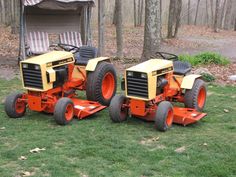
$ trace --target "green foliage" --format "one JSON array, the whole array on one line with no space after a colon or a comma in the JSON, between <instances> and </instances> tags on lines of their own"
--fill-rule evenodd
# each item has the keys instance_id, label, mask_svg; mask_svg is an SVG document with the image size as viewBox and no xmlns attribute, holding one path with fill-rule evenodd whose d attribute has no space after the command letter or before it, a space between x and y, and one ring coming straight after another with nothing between
<instances>
[{"instance_id":1,"label":"green foliage","mask_svg":"<svg viewBox=\"0 0 236 177\"><path fill-rule=\"evenodd\" d=\"M214 76L207 73L202 73L204 74L201 74L204 81L208 82L212 82L215 81L216 78Z\"/></svg>"},{"instance_id":2,"label":"green foliage","mask_svg":"<svg viewBox=\"0 0 236 177\"><path fill-rule=\"evenodd\" d=\"M79 121L75 119L69 126L58 126L53 119L51 115L28 111L23 119L9 119L4 112L4 105L0 102L0 150L1 154L0 163L0 176L21 176L21 172L28 171L35 176L69 177L90 176L118 177L149 176L179 176L183 177L206 176L235 176L236 152L236 141L234 141L236 128L236 101L229 102L235 95L236 91L236 87L231 87L209 86L209 94L205 111L209 115L197 123L186 127L177 125L173 125L171 129L165 133L159 132L154 129L154 124L134 118L130 118L125 122L120 124L112 123L109 117L107 109L87 119ZM21 82L16 80L12 81L4 81L0 80L0 96L1 100L12 91L18 91L21 87ZM44 148L47 150L33 154L28 151L37 147ZM186 149L181 153L174 152L175 150L184 146ZM27 159L23 161L17 158L24 155ZM225 114L224 109L230 110Z\"/></svg>"},{"instance_id":3,"label":"green foliage","mask_svg":"<svg viewBox=\"0 0 236 177\"><path fill-rule=\"evenodd\" d=\"M203 52L205 53L201 53L196 55L190 56L192 55L180 55L179 58L181 61L186 61L190 63L191 63L192 66L207 64L213 64L222 65L226 65L230 63L230 62L227 58L222 56L219 54L211 52Z\"/></svg>"}]
</instances>

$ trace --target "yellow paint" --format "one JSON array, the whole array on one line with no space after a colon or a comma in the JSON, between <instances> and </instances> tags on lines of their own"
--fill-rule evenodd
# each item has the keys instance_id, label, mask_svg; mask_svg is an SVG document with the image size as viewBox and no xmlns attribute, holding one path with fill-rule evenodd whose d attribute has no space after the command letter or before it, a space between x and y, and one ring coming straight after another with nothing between
<instances>
[{"instance_id":1,"label":"yellow paint","mask_svg":"<svg viewBox=\"0 0 236 177\"><path fill-rule=\"evenodd\" d=\"M167 68L173 66L173 62L169 60L157 59L151 59L147 61L139 64L130 68L127 69L127 71L133 71L147 73L151 73L151 72Z\"/></svg>"},{"instance_id":2,"label":"yellow paint","mask_svg":"<svg viewBox=\"0 0 236 177\"><path fill-rule=\"evenodd\" d=\"M95 71L96 67L97 66L99 62L104 61L110 62L110 59L107 57L98 57L100 58L95 58L88 61L88 63L86 67L86 71Z\"/></svg>"},{"instance_id":3,"label":"yellow paint","mask_svg":"<svg viewBox=\"0 0 236 177\"><path fill-rule=\"evenodd\" d=\"M176 89L180 90L180 89L177 83L174 79L173 76L170 80L170 88ZM178 82L179 84L180 82L180 86L183 80L184 76L180 75L174 75L174 76Z\"/></svg>"},{"instance_id":4,"label":"yellow paint","mask_svg":"<svg viewBox=\"0 0 236 177\"><path fill-rule=\"evenodd\" d=\"M125 79L126 90L126 97L135 99L140 100L148 101L156 98L156 92L157 78L158 76L167 74L168 73L173 72L173 62L169 60L157 59L152 59L145 62L141 63L137 65L127 69L126 71L130 71L136 72L145 73L147 74L148 82L148 98L134 97L136 96L129 96L127 92L128 91L127 86L127 79L126 79ZM172 67L172 69L164 72L165 73L156 74L156 71L158 71ZM126 73L125 71L125 77L126 78Z\"/></svg>"},{"instance_id":5,"label":"yellow paint","mask_svg":"<svg viewBox=\"0 0 236 177\"><path fill-rule=\"evenodd\" d=\"M53 62L69 58L73 58L73 54L71 52L61 51L54 51L41 55L33 57L21 62L22 63L29 63L33 64L44 65L44 64ZM47 66L50 67L50 65Z\"/></svg>"},{"instance_id":6,"label":"yellow paint","mask_svg":"<svg viewBox=\"0 0 236 177\"><path fill-rule=\"evenodd\" d=\"M77 66L79 65L75 66L72 74L72 78L79 79L85 79L84 76L86 77L86 69L85 71L86 66Z\"/></svg>"},{"instance_id":7,"label":"yellow paint","mask_svg":"<svg viewBox=\"0 0 236 177\"><path fill-rule=\"evenodd\" d=\"M56 81L56 74L55 70L51 69L48 69L47 72L49 73L49 77L50 83L52 83Z\"/></svg>"},{"instance_id":8,"label":"yellow paint","mask_svg":"<svg viewBox=\"0 0 236 177\"><path fill-rule=\"evenodd\" d=\"M201 75L197 75L191 74L192 75L188 75L184 77L181 85L181 88L186 89L192 89L194 82L196 79L201 77Z\"/></svg>"},{"instance_id":9,"label":"yellow paint","mask_svg":"<svg viewBox=\"0 0 236 177\"><path fill-rule=\"evenodd\" d=\"M62 66L74 63L76 61L75 60L72 53L63 51L53 51L39 56L33 57L29 59L20 62L20 69L23 87L25 89L33 91L47 91L53 88L53 80L54 82L56 80L56 76L55 71L53 73L53 68L56 67ZM24 86L24 81L23 77L22 64L25 64L33 64L38 65L40 66L41 74L42 79L43 89L39 89L35 88L27 87ZM49 73L50 81L48 84L47 77L47 72ZM57 63L53 65L53 62L57 62Z\"/></svg>"}]
</instances>

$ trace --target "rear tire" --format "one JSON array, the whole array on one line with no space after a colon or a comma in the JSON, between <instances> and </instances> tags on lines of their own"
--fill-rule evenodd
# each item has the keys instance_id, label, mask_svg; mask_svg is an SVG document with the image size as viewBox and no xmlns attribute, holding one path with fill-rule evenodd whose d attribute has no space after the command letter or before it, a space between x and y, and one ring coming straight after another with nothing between
<instances>
[{"instance_id":1,"label":"rear tire","mask_svg":"<svg viewBox=\"0 0 236 177\"><path fill-rule=\"evenodd\" d=\"M195 81L191 90L186 90L184 98L184 101L185 107L195 109L200 112L203 110L205 105L207 93L207 89L204 81L200 79L195 80Z\"/></svg>"},{"instance_id":2,"label":"rear tire","mask_svg":"<svg viewBox=\"0 0 236 177\"><path fill-rule=\"evenodd\" d=\"M155 118L155 127L157 130L165 132L166 131L172 126L174 114L173 107L171 103L167 101L162 101L158 106L156 111Z\"/></svg>"},{"instance_id":3,"label":"rear tire","mask_svg":"<svg viewBox=\"0 0 236 177\"><path fill-rule=\"evenodd\" d=\"M22 101L19 102L18 99L22 98L22 94L16 93L14 93L10 95L6 98L5 105L5 110L6 114L10 117L8 118L18 118L23 117L26 111L26 103Z\"/></svg>"},{"instance_id":4,"label":"rear tire","mask_svg":"<svg viewBox=\"0 0 236 177\"><path fill-rule=\"evenodd\" d=\"M57 124L61 125L65 125L69 124L72 120L74 116L74 105L71 99L67 98L61 98L61 100L60 98L56 104L54 112L54 118Z\"/></svg>"},{"instance_id":5,"label":"rear tire","mask_svg":"<svg viewBox=\"0 0 236 177\"><path fill-rule=\"evenodd\" d=\"M88 74L86 87L86 91L87 99L91 101L96 101L105 106L109 106L112 99L116 92L117 82L116 72L113 65L107 62L102 62L98 64L95 71L93 72L89 72Z\"/></svg>"},{"instance_id":6,"label":"rear tire","mask_svg":"<svg viewBox=\"0 0 236 177\"><path fill-rule=\"evenodd\" d=\"M121 95L117 95L112 98L111 103L109 109L109 114L112 121L116 123L120 123L127 120L128 114L128 108L125 108L121 106L125 103L126 103L127 99L125 96Z\"/></svg>"}]
</instances>

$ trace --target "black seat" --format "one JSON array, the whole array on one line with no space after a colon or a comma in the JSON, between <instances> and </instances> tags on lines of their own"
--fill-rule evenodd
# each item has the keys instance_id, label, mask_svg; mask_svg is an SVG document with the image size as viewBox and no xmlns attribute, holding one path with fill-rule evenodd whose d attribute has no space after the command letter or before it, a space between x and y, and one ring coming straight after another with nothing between
<instances>
[{"instance_id":1,"label":"black seat","mask_svg":"<svg viewBox=\"0 0 236 177\"><path fill-rule=\"evenodd\" d=\"M191 71L191 64L187 62L178 61L174 61L173 63L174 69L174 74L179 75L185 75Z\"/></svg>"},{"instance_id":2,"label":"black seat","mask_svg":"<svg viewBox=\"0 0 236 177\"><path fill-rule=\"evenodd\" d=\"M97 57L97 49L95 47L87 46L81 46L78 53L76 54L75 55L76 62L74 63L77 65L81 65L86 66L89 60Z\"/></svg>"}]
</instances>

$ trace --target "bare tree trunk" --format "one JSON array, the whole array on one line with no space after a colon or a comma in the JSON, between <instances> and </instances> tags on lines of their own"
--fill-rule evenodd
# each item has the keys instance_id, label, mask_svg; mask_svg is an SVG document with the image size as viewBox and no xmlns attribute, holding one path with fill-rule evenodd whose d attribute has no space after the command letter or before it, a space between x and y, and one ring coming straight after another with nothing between
<instances>
[{"instance_id":1,"label":"bare tree trunk","mask_svg":"<svg viewBox=\"0 0 236 177\"><path fill-rule=\"evenodd\" d=\"M190 12L191 4L191 0L188 0L188 25L190 25Z\"/></svg>"},{"instance_id":2,"label":"bare tree trunk","mask_svg":"<svg viewBox=\"0 0 236 177\"><path fill-rule=\"evenodd\" d=\"M200 0L198 0L197 5L196 13L195 18L194 25L197 25L197 20L199 8Z\"/></svg>"},{"instance_id":3,"label":"bare tree trunk","mask_svg":"<svg viewBox=\"0 0 236 177\"><path fill-rule=\"evenodd\" d=\"M1 0L1 5L2 11L1 9L2 14L1 12L2 19L2 23L5 24L6 22L6 15L5 8L5 4L4 0Z\"/></svg>"},{"instance_id":4,"label":"bare tree trunk","mask_svg":"<svg viewBox=\"0 0 236 177\"><path fill-rule=\"evenodd\" d=\"M140 14L140 25L139 23L140 27L142 25L143 13L143 0L141 0L141 2L140 9L141 7Z\"/></svg>"},{"instance_id":5,"label":"bare tree trunk","mask_svg":"<svg viewBox=\"0 0 236 177\"><path fill-rule=\"evenodd\" d=\"M209 24L209 20L208 7L208 0L206 0L206 21L207 27Z\"/></svg>"},{"instance_id":6,"label":"bare tree trunk","mask_svg":"<svg viewBox=\"0 0 236 177\"><path fill-rule=\"evenodd\" d=\"M5 13L6 15L5 8L5 1L3 0L1 0L1 5L2 11L1 9L2 23L5 24L6 22L6 18Z\"/></svg>"},{"instance_id":7,"label":"bare tree trunk","mask_svg":"<svg viewBox=\"0 0 236 177\"><path fill-rule=\"evenodd\" d=\"M236 19L235 17L234 27L234 31L236 31Z\"/></svg>"},{"instance_id":8,"label":"bare tree trunk","mask_svg":"<svg viewBox=\"0 0 236 177\"><path fill-rule=\"evenodd\" d=\"M141 0L138 0L138 26L140 26L140 19L141 7L140 9L141 4Z\"/></svg>"},{"instance_id":9,"label":"bare tree trunk","mask_svg":"<svg viewBox=\"0 0 236 177\"><path fill-rule=\"evenodd\" d=\"M104 55L105 41L104 36L105 28L104 30L105 26L105 12L104 14L105 6L105 1L103 0L98 0L98 39L99 37L98 42L98 51L99 49L98 54L99 56L103 56Z\"/></svg>"},{"instance_id":10,"label":"bare tree trunk","mask_svg":"<svg viewBox=\"0 0 236 177\"><path fill-rule=\"evenodd\" d=\"M214 13L213 0L210 0L211 12L212 26L213 28L214 24L214 22L215 16L214 18Z\"/></svg>"},{"instance_id":11,"label":"bare tree trunk","mask_svg":"<svg viewBox=\"0 0 236 177\"><path fill-rule=\"evenodd\" d=\"M136 0L133 0L134 4L134 24L135 28L137 25L137 17L136 4Z\"/></svg>"},{"instance_id":12,"label":"bare tree trunk","mask_svg":"<svg viewBox=\"0 0 236 177\"><path fill-rule=\"evenodd\" d=\"M174 19L175 5L175 0L170 0L169 11L168 26L168 31L167 38L173 38L173 27Z\"/></svg>"},{"instance_id":13,"label":"bare tree trunk","mask_svg":"<svg viewBox=\"0 0 236 177\"><path fill-rule=\"evenodd\" d=\"M160 0L146 0L145 3L145 24L144 41L143 52L141 60L144 61L151 58L153 56L160 50L161 44L161 30L160 12Z\"/></svg>"},{"instance_id":14,"label":"bare tree trunk","mask_svg":"<svg viewBox=\"0 0 236 177\"><path fill-rule=\"evenodd\" d=\"M227 0L224 0L221 13L221 17L220 24L221 22L220 27L223 28L224 28L225 12L226 4Z\"/></svg>"},{"instance_id":15,"label":"bare tree trunk","mask_svg":"<svg viewBox=\"0 0 236 177\"><path fill-rule=\"evenodd\" d=\"M162 0L160 0L160 25L161 25L160 29L160 33L161 39L163 38L162 29L162 21L163 23L162 18L162 9L163 11L162 4Z\"/></svg>"},{"instance_id":16,"label":"bare tree trunk","mask_svg":"<svg viewBox=\"0 0 236 177\"><path fill-rule=\"evenodd\" d=\"M216 8L215 13L214 26L214 32L218 32L218 27L219 15L220 1L221 0L216 0Z\"/></svg>"},{"instance_id":17,"label":"bare tree trunk","mask_svg":"<svg viewBox=\"0 0 236 177\"><path fill-rule=\"evenodd\" d=\"M230 29L231 22L232 10L232 0L228 0L227 3L227 7L225 15L225 24L224 22L225 26L224 24L224 29L228 29L226 30Z\"/></svg>"},{"instance_id":18,"label":"bare tree trunk","mask_svg":"<svg viewBox=\"0 0 236 177\"><path fill-rule=\"evenodd\" d=\"M176 23L175 27L174 38L177 36L179 27L180 27L181 16L182 6L182 0L178 0L177 3L176 12L175 17L176 15Z\"/></svg>"},{"instance_id":19,"label":"bare tree trunk","mask_svg":"<svg viewBox=\"0 0 236 177\"><path fill-rule=\"evenodd\" d=\"M116 0L115 3L117 15L116 22L116 33L117 49L117 57L119 58L123 58L123 19L122 14L123 16L122 11L122 0Z\"/></svg>"},{"instance_id":20,"label":"bare tree trunk","mask_svg":"<svg viewBox=\"0 0 236 177\"><path fill-rule=\"evenodd\" d=\"M115 25L116 25L116 15L117 17L116 12L116 7L114 7L113 19L112 24Z\"/></svg>"}]
</instances>

